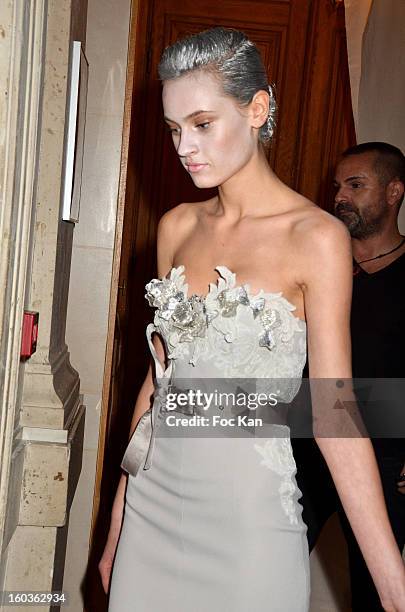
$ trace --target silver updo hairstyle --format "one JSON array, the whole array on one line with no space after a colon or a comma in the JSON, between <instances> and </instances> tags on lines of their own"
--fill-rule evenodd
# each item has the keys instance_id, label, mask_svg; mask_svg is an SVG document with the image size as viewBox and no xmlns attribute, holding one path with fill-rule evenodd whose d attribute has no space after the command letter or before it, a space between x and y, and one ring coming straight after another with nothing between
<instances>
[{"instance_id":1,"label":"silver updo hairstyle","mask_svg":"<svg viewBox=\"0 0 405 612\"><path fill-rule=\"evenodd\" d=\"M267 76L260 53L254 43L250 41L244 33L238 30L219 27L215 27L179 40L164 50L158 67L159 77L163 81L177 78L189 72L200 70L206 70L220 77L224 93L232 97L242 106L248 106L256 92L260 90L268 91L270 96L269 111L266 123L260 128L259 137L261 142L269 142L273 135L275 126L277 108L273 88L268 82Z\"/></svg>"}]
</instances>

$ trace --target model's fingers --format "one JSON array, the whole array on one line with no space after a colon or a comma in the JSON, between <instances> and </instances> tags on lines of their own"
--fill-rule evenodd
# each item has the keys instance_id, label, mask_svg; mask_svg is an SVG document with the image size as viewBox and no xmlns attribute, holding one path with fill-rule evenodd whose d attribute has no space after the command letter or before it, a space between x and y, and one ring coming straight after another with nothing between
<instances>
[{"instance_id":1,"label":"model's fingers","mask_svg":"<svg viewBox=\"0 0 405 612\"><path fill-rule=\"evenodd\" d=\"M101 560L98 566L99 571L103 588L106 594L108 591L110 578L111 570L112 567L110 563L107 563L103 560Z\"/></svg>"}]
</instances>

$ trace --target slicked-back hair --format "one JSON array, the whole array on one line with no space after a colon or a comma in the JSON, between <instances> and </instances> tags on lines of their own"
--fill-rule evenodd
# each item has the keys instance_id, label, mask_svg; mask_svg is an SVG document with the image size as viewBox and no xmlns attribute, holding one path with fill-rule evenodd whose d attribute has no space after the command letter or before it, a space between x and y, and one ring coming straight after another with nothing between
<instances>
[{"instance_id":1,"label":"slicked-back hair","mask_svg":"<svg viewBox=\"0 0 405 612\"><path fill-rule=\"evenodd\" d=\"M247 106L258 91L263 90L268 92L270 96L269 112L267 122L259 129L259 137L262 142L267 142L272 138L275 126L277 108L273 89L269 84L265 68L259 51L243 32L230 28L216 27L198 33L179 40L164 50L158 68L159 76L162 81L174 79L194 71L208 71L218 78L225 94L233 98L242 106Z\"/></svg>"}]
</instances>

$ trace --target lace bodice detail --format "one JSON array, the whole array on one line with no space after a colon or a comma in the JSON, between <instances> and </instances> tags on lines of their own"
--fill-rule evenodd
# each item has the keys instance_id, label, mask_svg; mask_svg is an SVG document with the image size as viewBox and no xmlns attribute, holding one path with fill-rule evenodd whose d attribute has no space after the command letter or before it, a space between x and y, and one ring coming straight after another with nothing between
<instances>
[{"instance_id":1,"label":"lace bodice detail","mask_svg":"<svg viewBox=\"0 0 405 612\"><path fill-rule=\"evenodd\" d=\"M167 278L153 279L146 285L146 297L150 305L155 308L154 322L149 324L146 331L149 347L155 363L156 373L154 400L151 408L143 414L127 448L120 467L135 476L142 464L145 471L151 468L157 428L164 426L169 390L205 390L213 396L216 391L241 392L244 400L251 391L276 394L278 403L291 402L300 387L302 372L306 359L306 323L293 314L295 307L279 293L261 291L253 295L248 284L237 284L236 275L224 266L216 266L219 276L217 283L211 283L207 296L189 295L183 266L171 268ZM242 422L237 433L243 437L246 443L243 447L248 454L253 439L253 452L262 469L269 469L278 476L278 491L282 509L292 525L298 524L296 499L297 491L293 476L296 469L289 438L289 429L283 420L283 408L267 402L255 409L255 415L261 410L258 426L251 430ZM226 417L246 412L246 402L241 406L236 402L224 406L221 399L215 399L206 415ZM157 331L165 344L169 363L164 370L152 341L152 333ZM180 403L176 410L188 415L199 415L205 408L191 403L185 406Z\"/></svg>"},{"instance_id":2,"label":"lace bodice detail","mask_svg":"<svg viewBox=\"0 0 405 612\"><path fill-rule=\"evenodd\" d=\"M306 358L306 323L293 314L295 307L279 293L269 293L262 290L252 295L248 284L240 285L236 284L236 275L223 265L215 267L220 276L215 284L211 282L207 296L188 295L188 286L185 279L184 266L173 267L168 276L162 279L153 279L146 286L146 297L150 305L156 308L154 319L155 330L159 332L165 343L169 359L175 361L176 375L184 377L200 376L199 371L209 371L203 375L243 378L272 378L289 379L301 377Z\"/></svg>"}]
</instances>

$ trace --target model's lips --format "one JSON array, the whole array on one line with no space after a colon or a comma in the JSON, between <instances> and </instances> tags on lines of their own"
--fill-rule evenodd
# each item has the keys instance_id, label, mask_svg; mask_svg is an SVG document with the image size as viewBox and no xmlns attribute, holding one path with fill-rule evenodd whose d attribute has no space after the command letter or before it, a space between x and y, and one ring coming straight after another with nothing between
<instances>
[{"instance_id":1,"label":"model's lips","mask_svg":"<svg viewBox=\"0 0 405 612\"><path fill-rule=\"evenodd\" d=\"M186 164L186 168L190 173L194 173L198 172L207 166L207 164L197 163L188 163Z\"/></svg>"}]
</instances>

